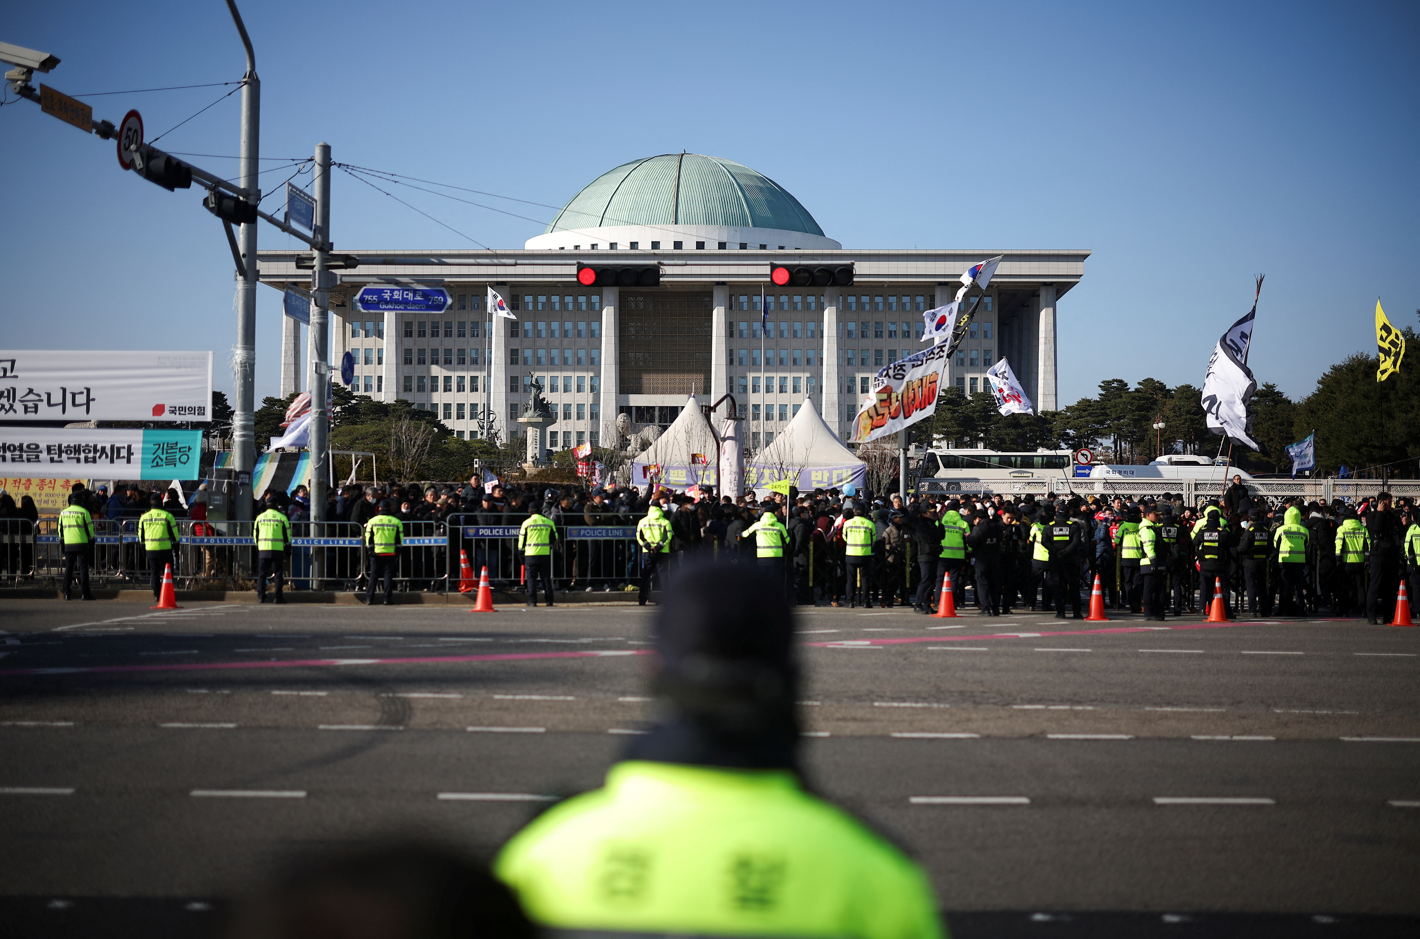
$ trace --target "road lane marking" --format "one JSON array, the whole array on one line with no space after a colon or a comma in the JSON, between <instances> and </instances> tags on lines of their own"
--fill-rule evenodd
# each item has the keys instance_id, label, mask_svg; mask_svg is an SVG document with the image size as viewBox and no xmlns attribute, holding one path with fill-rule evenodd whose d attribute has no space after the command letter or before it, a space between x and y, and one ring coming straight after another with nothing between
<instances>
[{"instance_id":1,"label":"road lane marking","mask_svg":"<svg viewBox=\"0 0 1420 939\"><path fill-rule=\"evenodd\" d=\"M271 651L294 651L294 647L271 647L269 648L240 648L232 650L238 653L268 652Z\"/></svg>"},{"instance_id":2,"label":"road lane marking","mask_svg":"<svg viewBox=\"0 0 1420 939\"><path fill-rule=\"evenodd\" d=\"M343 731L402 731L405 727L397 725L349 725L333 724L329 725L321 724L316 728L320 730Z\"/></svg>"},{"instance_id":3,"label":"road lane marking","mask_svg":"<svg viewBox=\"0 0 1420 939\"><path fill-rule=\"evenodd\" d=\"M384 696L417 699L462 699L464 695L457 693L433 693L414 692L410 693L390 693Z\"/></svg>"},{"instance_id":4,"label":"road lane marking","mask_svg":"<svg viewBox=\"0 0 1420 939\"><path fill-rule=\"evenodd\" d=\"M946 647L927 647L929 651L991 651L988 647L970 647L948 646Z\"/></svg>"},{"instance_id":5,"label":"road lane marking","mask_svg":"<svg viewBox=\"0 0 1420 939\"><path fill-rule=\"evenodd\" d=\"M1041 652L1092 652L1092 649L1084 648L1072 648L1061 647L1057 648L1035 648L1034 651Z\"/></svg>"},{"instance_id":6,"label":"road lane marking","mask_svg":"<svg viewBox=\"0 0 1420 939\"><path fill-rule=\"evenodd\" d=\"M1416 657L1419 653L1385 653L1363 652L1357 652L1353 655L1359 656L1382 657Z\"/></svg>"},{"instance_id":7,"label":"road lane marking","mask_svg":"<svg viewBox=\"0 0 1420 939\"><path fill-rule=\"evenodd\" d=\"M35 727L63 727L74 726L74 722L70 721L36 721L14 720L8 721L0 722L0 726Z\"/></svg>"},{"instance_id":8,"label":"road lane marking","mask_svg":"<svg viewBox=\"0 0 1420 939\"><path fill-rule=\"evenodd\" d=\"M801 732L801 736L808 737L825 738L831 736L830 732L824 731L806 731Z\"/></svg>"},{"instance_id":9,"label":"road lane marking","mask_svg":"<svg viewBox=\"0 0 1420 939\"><path fill-rule=\"evenodd\" d=\"M1332 714L1353 715L1361 713L1356 710L1338 710L1316 709L1289 709L1273 708L1274 713L1296 713L1319 714Z\"/></svg>"},{"instance_id":10,"label":"road lane marking","mask_svg":"<svg viewBox=\"0 0 1420 939\"><path fill-rule=\"evenodd\" d=\"M219 723L215 722L209 723L169 722L158 725L164 728L189 729L232 729L238 726L236 723Z\"/></svg>"},{"instance_id":11,"label":"road lane marking","mask_svg":"<svg viewBox=\"0 0 1420 939\"><path fill-rule=\"evenodd\" d=\"M1144 653L1169 653L1192 654L1202 654L1205 650L1189 649L1140 649L1139 652Z\"/></svg>"},{"instance_id":12,"label":"road lane marking","mask_svg":"<svg viewBox=\"0 0 1420 939\"><path fill-rule=\"evenodd\" d=\"M0 787L0 795L71 795L75 792L75 788L41 787Z\"/></svg>"},{"instance_id":13,"label":"road lane marking","mask_svg":"<svg viewBox=\"0 0 1420 939\"><path fill-rule=\"evenodd\" d=\"M1099 709L1095 706L1061 705L1029 704L1011 705L1011 709L1042 710L1094 710Z\"/></svg>"},{"instance_id":14,"label":"road lane marking","mask_svg":"<svg viewBox=\"0 0 1420 939\"><path fill-rule=\"evenodd\" d=\"M330 692L324 691L281 690L272 690L270 694L281 696L328 696Z\"/></svg>"},{"instance_id":15,"label":"road lane marking","mask_svg":"<svg viewBox=\"0 0 1420 939\"><path fill-rule=\"evenodd\" d=\"M1402 808L1420 808L1420 801L1406 800L1390 800L1388 804L1393 807Z\"/></svg>"},{"instance_id":16,"label":"road lane marking","mask_svg":"<svg viewBox=\"0 0 1420 939\"><path fill-rule=\"evenodd\" d=\"M638 729L612 728L607 730L607 733L611 735L645 735L650 731Z\"/></svg>"},{"instance_id":17,"label":"road lane marking","mask_svg":"<svg viewBox=\"0 0 1420 939\"><path fill-rule=\"evenodd\" d=\"M565 695L523 694L495 694L491 697L498 700L535 700L558 701L572 701L576 700L575 696Z\"/></svg>"},{"instance_id":18,"label":"road lane marking","mask_svg":"<svg viewBox=\"0 0 1420 939\"><path fill-rule=\"evenodd\" d=\"M1154 797L1153 802L1157 805L1231 805L1235 806L1252 805L1276 805L1275 800L1268 798L1240 797Z\"/></svg>"},{"instance_id":19,"label":"road lane marking","mask_svg":"<svg viewBox=\"0 0 1420 939\"><path fill-rule=\"evenodd\" d=\"M199 650L174 650L170 651L155 651L139 652L139 656L172 655L186 655L199 654Z\"/></svg>"},{"instance_id":20,"label":"road lane marking","mask_svg":"<svg viewBox=\"0 0 1420 939\"><path fill-rule=\"evenodd\" d=\"M318 651L325 651L349 649L363 649L374 648L370 645L339 645L337 646L332 646L318 647Z\"/></svg>"},{"instance_id":21,"label":"road lane marking","mask_svg":"<svg viewBox=\"0 0 1420 939\"><path fill-rule=\"evenodd\" d=\"M653 700L652 698L639 696L622 696L617 699L620 702L630 703L649 702Z\"/></svg>"},{"instance_id":22,"label":"road lane marking","mask_svg":"<svg viewBox=\"0 0 1420 939\"><path fill-rule=\"evenodd\" d=\"M464 792L441 792L437 794L437 799L443 801L515 802L542 802L555 801L557 797L527 793Z\"/></svg>"},{"instance_id":23,"label":"road lane marking","mask_svg":"<svg viewBox=\"0 0 1420 939\"><path fill-rule=\"evenodd\" d=\"M495 733L506 733L537 734L546 732L546 727L533 727L529 726L525 727L505 726L471 726L466 728L466 732Z\"/></svg>"},{"instance_id":24,"label":"road lane marking","mask_svg":"<svg viewBox=\"0 0 1420 939\"><path fill-rule=\"evenodd\" d=\"M834 633L841 631L837 629L819 629L817 630L803 630L799 631L799 635L823 634Z\"/></svg>"},{"instance_id":25,"label":"road lane marking","mask_svg":"<svg viewBox=\"0 0 1420 939\"><path fill-rule=\"evenodd\" d=\"M307 790L248 790L226 789L195 789L190 791L190 797L201 798L265 798L288 799L303 799L307 797Z\"/></svg>"},{"instance_id":26,"label":"road lane marking","mask_svg":"<svg viewBox=\"0 0 1420 939\"><path fill-rule=\"evenodd\" d=\"M1047 739L1060 740L1130 740L1134 739L1134 735L1120 734L1047 734Z\"/></svg>"},{"instance_id":27,"label":"road lane marking","mask_svg":"<svg viewBox=\"0 0 1420 939\"><path fill-rule=\"evenodd\" d=\"M928 630L957 629L962 628L964 629L966 624L954 624L950 625L929 626L925 628Z\"/></svg>"},{"instance_id":28,"label":"road lane marking","mask_svg":"<svg viewBox=\"0 0 1420 939\"><path fill-rule=\"evenodd\" d=\"M1191 739L1202 741L1275 741L1275 736L1257 735L1192 735Z\"/></svg>"},{"instance_id":29,"label":"road lane marking","mask_svg":"<svg viewBox=\"0 0 1420 939\"><path fill-rule=\"evenodd\" d=\"M1030 798L1021 796L914 796L909 799L910 804L919 805L1026 805L1030 804Z\"/></svg>"},{"instance_id":30,"label":"road lane marking","mask_svg":"<svg viewBox=\"0 0 1420 939\"><path fill-rule=\"evenodd\" d=\"M871 706L878 707L924 708L948 707L951 706L946 704L919 702L902 702L874 701Z\"/></svg>"},{"instance_id":31,"label":"road lane marking","mask_svg":"<svg viewBox=\"0 0 1420 939\"><path fill-rule=\"evenodd\" d=\"M890 735L895 738L908 739L979 739L980 735L975 733L935 732L895 732Z\"/></svg>"},{"instance_id":32,"label":"road lane marking","mask_svg":"<svg viewBox=\"0 0 1420 939\"><path fill-rule=\"evenodd\" d=\"M1344 736L1339 739L1346 742L1373 742L1392 743L1390 742L1420 743L1420 737L1375 737L1371 736L1353 737L1348 737Z\"/></svg>"},{"instance_id":33,"label":"road lane marking","mask_svg":"<svg viewBox=\"0 0 1420 939\"><path fill-rule=\"evenodd\" d=\"M1265 650L1261 651L1247 650L1241 650L1240 654L1269 655L1302 655L1306 653L1299 651L1275 651Z\"/></svg>"}]
</instances>

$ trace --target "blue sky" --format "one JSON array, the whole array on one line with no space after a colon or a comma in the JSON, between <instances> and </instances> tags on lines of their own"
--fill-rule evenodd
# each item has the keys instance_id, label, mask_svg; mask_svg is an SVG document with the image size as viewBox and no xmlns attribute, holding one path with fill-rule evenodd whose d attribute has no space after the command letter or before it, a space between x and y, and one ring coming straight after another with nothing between
<instances>
[{"instance_id":1,"label":"blue sky","mask_svg":"<svg viewBox=\"0 0 1420 939\"><path fill-rule=\"evenodd\" d=\"M1253 275L1267 273L1250 365L1293 397L1305 396L1328 366L1354 351L1374 351L1372 310L1379 295L1394 323L1414 326L1419 299L1420 6L1413 3L975 4L536 4L242 1L263 84L262 154L299 159L325 139L338 160L558 206L599 173L633 158L683 149L735 159L786 186L845 247L1091 248L1084 280L1059 303L1061 403L1091 394L1102 377L1200 383L1214 341L1251 304ZM217 351L217 387L231 391L225 361L233 340L231 257L219 224L200 207L201 189L171 194L119 170L113 148L19 102L0 108L0 135L10 170L0 180L7 244L0 256L0 316L7 342L19 348L209 349ZM0 40L53 52L64 61L45 81L70 94L232 81L244 72L242 51L222 0L152 0L140 7L83 0L49 0L0 7ZM336 249L470 247L472 243L339 173L331 200ZM141 110L150 140L227 92L226 88L88 97L98 119ZM407 190L400 195L483 245L519 248L539 224ZM233 95L158 142L173 151L236 155L239 95ZM263 287L258 308L258 397L277 391L280 296ZM554 209L494 201L489 204L545 221ZM235 176L236 160L193 156L198 166ZM261 247L286 247L288 237L264 225ZM274 191L288 174L271 161L263 188Z\"/></svg>"}]
</instances>

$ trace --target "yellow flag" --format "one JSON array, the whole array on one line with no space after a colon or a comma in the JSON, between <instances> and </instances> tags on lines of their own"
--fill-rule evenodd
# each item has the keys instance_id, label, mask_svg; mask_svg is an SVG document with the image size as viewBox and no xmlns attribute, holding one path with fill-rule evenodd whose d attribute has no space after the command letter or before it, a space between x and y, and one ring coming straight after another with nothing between
<instances>
[{"instance_id":1,"label":"yellow flag","mask_svg":"<svg viewBox=\"0 0 1420 939\"><path fill-rule=\"evenodd\" d=\"M1378 362L1377 381L1382 382L1398 371L1405 352L1405 341L1403 335L1389 323L1378 299L1375 312L1376 332L1378 347Z\"/></svg>"},{"instance_id":2,"label":"yellow flag","mask_svg":"<svg viewBox=\"0 0 1420 939\"><path fill-rule=\"evenodd\" d=\"M775 482L766 487L770 491L780 493L786 496L789 494L790 487L794 484L792 480L787 478Z\"/></svg>"}]
</instances>

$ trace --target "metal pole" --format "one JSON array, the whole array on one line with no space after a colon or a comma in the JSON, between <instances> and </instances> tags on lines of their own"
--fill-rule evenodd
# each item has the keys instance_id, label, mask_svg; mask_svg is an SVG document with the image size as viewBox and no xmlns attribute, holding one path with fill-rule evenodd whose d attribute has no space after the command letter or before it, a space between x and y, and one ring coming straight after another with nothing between
<instances>
[{"instance_id":1,"label":"metal pole","mask_svg":"<svg viewBox=\"0 0 1420 939\"><path fill-rule=\"evenodd\" d=\"M907 475L908 431L903 430L898 432L899 462L899 495L905 510L908 500Z\"/></svg>"},{"instance_id":2,"label":"metal pole","mask_svg":"<svg viewBox=\"0 0 1420 939\"><path fill-rule=\"evenodd\" d=\"M253 514L251 479L255 462L254 439L254 367L256 332L256 293L259 273L257 269L257 224L241 225L239 246L246 270L239 278L234 304L237 323L233 360L235 400L232 439L232 466L237 479L233 517L239 521L251 521ZM250 203L255 204L260 200L258 171L259 153L260 82L256 72L254 50L234 0L226 1L245 49L247 64L241 98L240 180Z\"/></svg>"},{"instance_id":3,"label":"metal pole","mask_svg":"<svg viewBox=\"0 0 1420 939\"><path fill-rule=\"evenodd\" d=\"M316 201L314 234L317 241L312 268L312 303L308 341L311 352L311 365L308 383L312 397L309 441L310 463L310 513L312 522L325 522L329 469L328 435L329 417L328 392L330 378L328 317L331 276L327 271L328 253L331 246L330 227L330 187L331 147L322 141L315 148L314 184ZM317 549L312 552L313 589L317 589L324 572L325 551Z\"/></svg>"}]
</instances>

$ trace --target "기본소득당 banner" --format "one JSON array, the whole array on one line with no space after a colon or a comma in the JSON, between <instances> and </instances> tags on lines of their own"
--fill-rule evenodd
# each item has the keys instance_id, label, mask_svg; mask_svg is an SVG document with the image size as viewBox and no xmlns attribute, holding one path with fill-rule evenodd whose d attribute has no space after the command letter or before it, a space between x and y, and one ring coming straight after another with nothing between
<instances>
[{"instance_id":1,"label":"\uae30\ubcf8\uc18c\ub4dd\ub2f9 banner","mask_svg":"<svg viewBox=\"0 0 1420 939\"><path fill-rule=\"evenodd\" d=\"M198 479L202 431L158 429L29 428L9 426L0 428L0 473L30 478L70 478L80 476L116 479L149 480Z\"/></svg>"}]
</instances>

